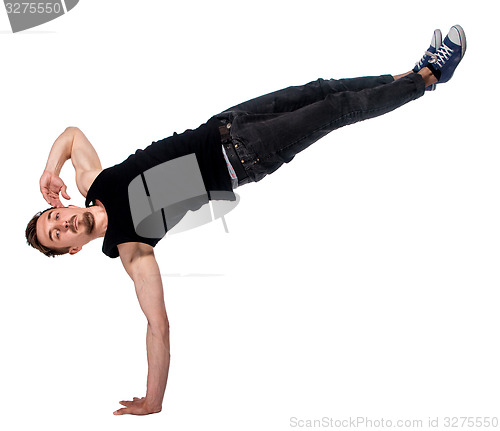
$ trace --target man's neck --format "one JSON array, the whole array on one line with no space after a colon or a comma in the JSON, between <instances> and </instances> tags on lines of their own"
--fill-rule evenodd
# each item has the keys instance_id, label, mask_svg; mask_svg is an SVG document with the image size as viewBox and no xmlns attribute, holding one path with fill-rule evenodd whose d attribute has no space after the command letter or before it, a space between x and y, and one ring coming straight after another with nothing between
<instances>
[{"instance_id":1,"label":"man's neck","mask_svg":"<svg viewBox=\"0 0 500 431\"><path fill-rule=\"evenodd\" d=\"M100 201L96 200L95 205L89 208L90 211L94 217L95 224L94 231L94 238L104 237L107 229L108 220L107 213L104 206Z\"/></svg>"}]
</instances>

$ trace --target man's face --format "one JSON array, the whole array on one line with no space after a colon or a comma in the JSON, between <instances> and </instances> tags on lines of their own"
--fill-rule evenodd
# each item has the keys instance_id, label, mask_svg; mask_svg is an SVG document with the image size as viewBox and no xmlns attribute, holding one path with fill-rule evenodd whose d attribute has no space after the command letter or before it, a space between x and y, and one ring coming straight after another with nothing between
<instances>
[{"instance_id":1,"label":"man's face","mask_svg":"<svg viewBox=\"0 0 500 431\"><path fill-rule=\"evenodd\" d=\"M72 206L67 207L51 209L42 214L37 221L37 236L41 244L50 248L70 248L69 253L74 254L92 239L91 235L95 228L95 221L93 216L89 209Z\"/></svg>"}]
</instances>

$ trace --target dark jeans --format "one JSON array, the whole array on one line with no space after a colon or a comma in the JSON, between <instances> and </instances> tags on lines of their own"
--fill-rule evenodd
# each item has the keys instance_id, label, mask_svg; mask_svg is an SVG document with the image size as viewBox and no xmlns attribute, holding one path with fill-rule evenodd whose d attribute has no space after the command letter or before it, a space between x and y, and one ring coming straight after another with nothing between
<instances>
[{"instance_id":1,"label":"dark jeans","mask_svg":"<svg viewBox=\"0 0 500 431\"><path fill-rule=\"evenodd\" d=\"M230 134L237 153L248 177L245 179L239 178L239 185L252 181L256 182L277 169L284 163L290 162L295 155L332 131L343 126L387 113L423 95L425 91L424 80L420 75L413 73L395 82L391 75L334 80L319 79L302 86L293 86L256 98L235 106L215 116L226 123L230 122Z\"/></svg>"}]
</instances>

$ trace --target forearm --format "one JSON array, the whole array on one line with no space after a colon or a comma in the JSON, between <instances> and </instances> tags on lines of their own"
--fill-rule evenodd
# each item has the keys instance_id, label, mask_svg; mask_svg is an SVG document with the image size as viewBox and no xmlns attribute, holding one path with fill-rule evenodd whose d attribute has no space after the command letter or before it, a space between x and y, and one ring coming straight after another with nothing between
<instances>
[{"instance_id":1,"label":"forearm","mask_svg":"<svg viewBox=\"0 0 500 431\"><path fill-rule=\"evenodd\" d=\"M169 323L165 307L162 281L158 265L154 256L153 247L142 243L125 243L118 246L120 257L125 269L134 281L135 288L140 305L148 321L146 339L148 369L146 397L134 401L129 404L122 404L128 406L122 413L148 414L161 411L168 376L170 361Z\"/></svg>"},{"instance_id":2,"label":"forearm","mask_svg":"<svg viewBox=\"0 0 500 431\"><path fill-rule=\"evenodd\" d=\"M71 154L75 131L73 127L68 127L55 141L51 149L46 165L45 170L50 172L58 176L65 162L71 158Z\"/></svg>"},{"instance_id":3,"label":"forearm","mask_svg":"<svg viewBox=\"0 0 500 431\"><path fill-rule=\"evenodd\" d=\"M168 326L164 329L154 331L148 322L146 339L147 349L148 370L147 387L146 401L154 410L161 411L163 399L167 383L170 360L170 351Z\"/></svg>"}]
</instances>

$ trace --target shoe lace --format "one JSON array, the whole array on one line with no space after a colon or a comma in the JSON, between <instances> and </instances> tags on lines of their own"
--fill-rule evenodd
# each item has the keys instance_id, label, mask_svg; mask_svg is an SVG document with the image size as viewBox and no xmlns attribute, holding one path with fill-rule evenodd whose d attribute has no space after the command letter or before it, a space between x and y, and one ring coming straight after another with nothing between
<instances>
[{"instance_id":1,"label":"shoe lace","mask_svg":"<svg viewBox=\"0 0 500 431\"><path fill-rule=\"evenodd\" d=\"M444 63L450 58L453 53L453 51L451 48L444 44L442 44L438 51L437 50L436 54L430 55L433 57L429 60L429 64L430 63L436 64L439 67L443 67Z\"/></svg>"},{"instance_id":2,"label":"shoe lace","mask_svg":"<svg viewBox=\"0 0 500 431\"><path fill-rule=\"evenodd\" d=\"M416 65L419 68L421 68L426 58L426 56L434 57L436 55L428 51L426 51L423 56L418 62Z\"/></svg>"}]
</instances>

